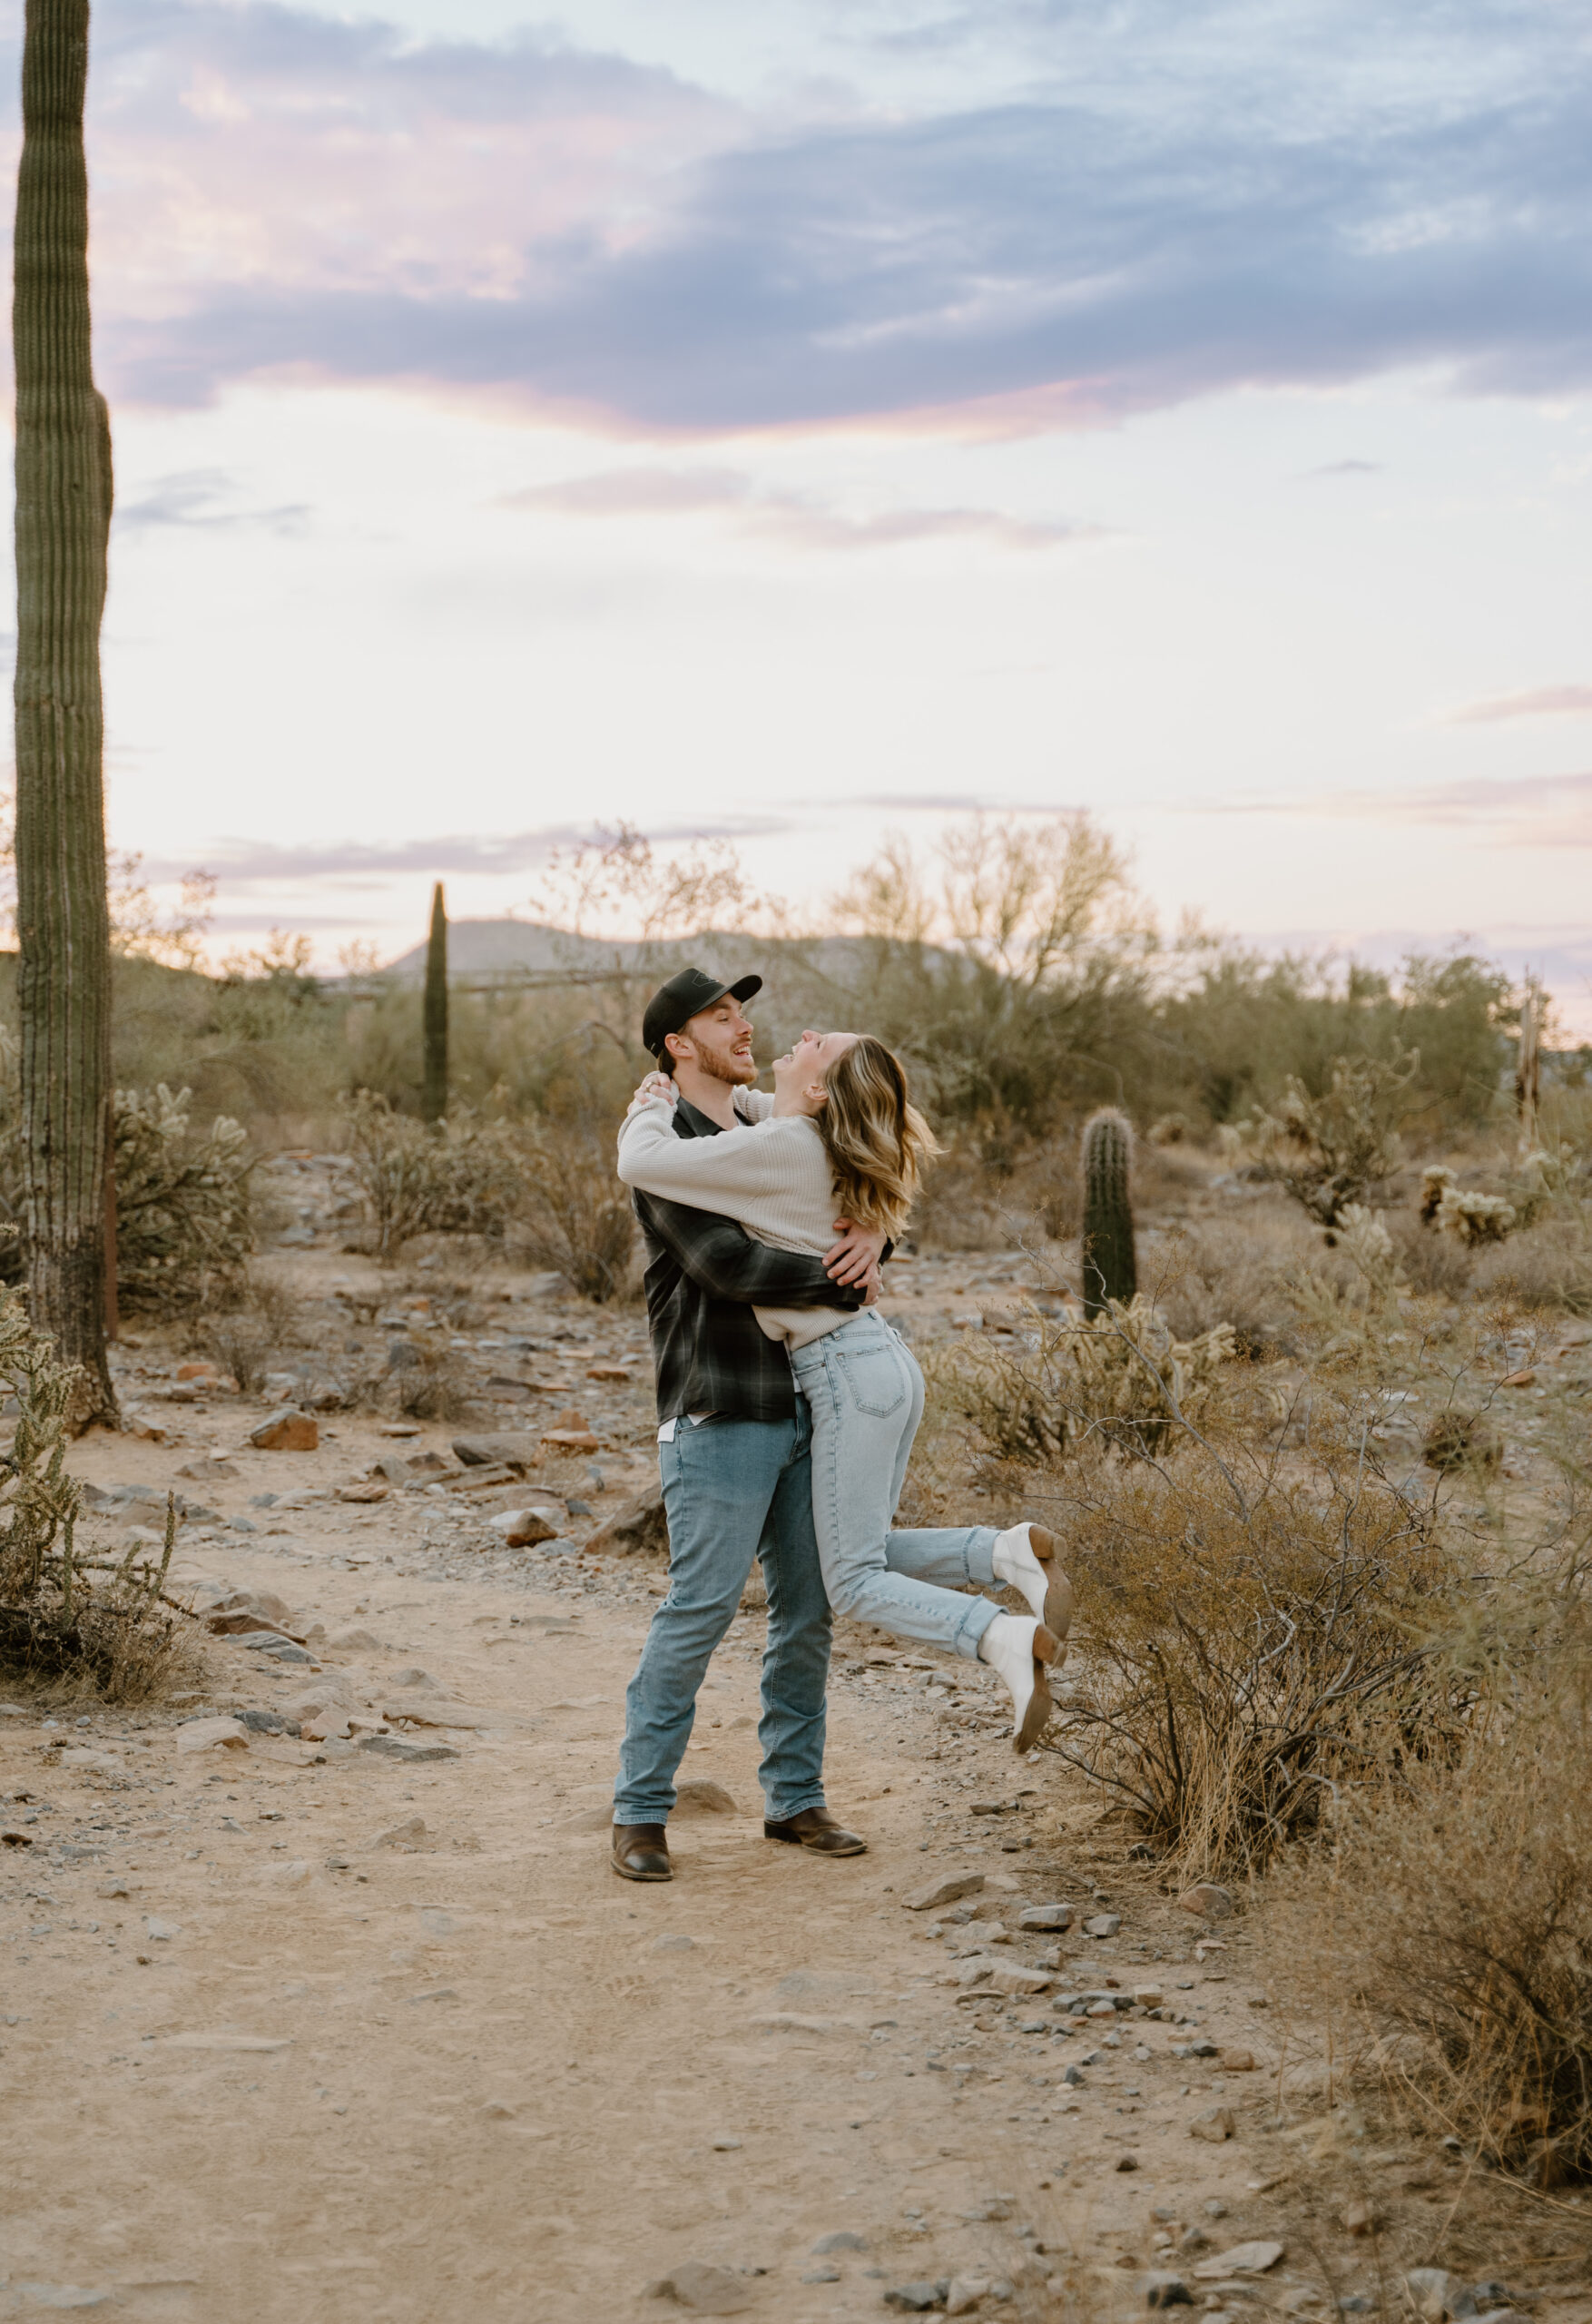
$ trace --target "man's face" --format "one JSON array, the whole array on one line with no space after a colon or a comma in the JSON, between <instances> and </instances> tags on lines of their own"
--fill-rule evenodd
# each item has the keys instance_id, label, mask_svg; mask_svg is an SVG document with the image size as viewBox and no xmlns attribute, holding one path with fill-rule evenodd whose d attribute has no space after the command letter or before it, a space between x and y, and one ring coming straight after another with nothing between
<instances>
[{"instance_id":1,"label":"man's face","mask_svg":"<svg viewBox=\"0 0 1592 2324\"><path fill-rule=\"evenodd\" d=\"M688 1020L680 1034L670 1038L669 1048L678 1060L691 1059L706 1077L734 1086L751 1086L758 1077L752 1055L752 1027L735 1000L728 995Z\"/></svg>"}]
</instances>

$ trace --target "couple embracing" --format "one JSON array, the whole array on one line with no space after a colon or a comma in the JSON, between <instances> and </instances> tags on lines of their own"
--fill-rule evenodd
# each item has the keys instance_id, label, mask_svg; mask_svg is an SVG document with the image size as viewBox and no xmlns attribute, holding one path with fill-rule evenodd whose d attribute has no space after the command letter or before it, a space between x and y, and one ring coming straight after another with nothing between
<instances>
[{"instance_id":1,"label":"couple embracing","mask_svg":"<svg viewBox=\"0 0 1592 2324\"><path fill-rule=\"evenodd\" d=\"M642 1038L659 1067L638 1088L619 1135L618 1176L632 1187L646 1253L645 1291L656 1375L660 1465L671 1547L670 1581L629 1687L613 1829L613 1867L632 1881L672 1878L666 1827L706 1665L734 1616L754 1558L762 1561L769 1606L759 1730L766 1836L832 1857L860 1855L867 1845L830 1814L822 1781L832 1611L993 1667L1010 1692L1016 1748L1037 1740L1051 1709L1046 1670L1059 1659L1071 1618L1071 1592L1038 1524L894 1531L893 1521L924 1400L918 1363L878 1310L880 1264L905 1226L921 1171L937 1150L892 1051L870 1034L806 1032L773 1067L774 1094L759 1093L745 1004L762 987L754 975L727 986L693 968L666 982L646 1007ZM1032 1610L1017 1617L968 1590L1015 1584Z\"/></svg>"}]
</instances>

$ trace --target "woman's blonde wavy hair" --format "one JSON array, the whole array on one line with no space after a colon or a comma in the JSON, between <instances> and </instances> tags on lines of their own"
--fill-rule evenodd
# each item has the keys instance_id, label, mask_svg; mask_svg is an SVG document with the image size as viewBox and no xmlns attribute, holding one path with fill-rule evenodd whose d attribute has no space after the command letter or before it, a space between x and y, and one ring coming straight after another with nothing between
<instances>
[{"instance_id":1,"label":"woman's blonde wavy hair","mask_svg":"<svg viewBox=\"0 0 1592 2324\"><path fill-rule=\"evenodd\" d=\"M891 1050L876 1037L862 1035L830 1066L825 1078L827 1100L816 1119L833 1168L835 1191L841 1214L860 1226L899 1239L906 1225L925 1165L941 1150L927 1122L909 1101L904 1068Z\"/></svg>"}]
</instances>

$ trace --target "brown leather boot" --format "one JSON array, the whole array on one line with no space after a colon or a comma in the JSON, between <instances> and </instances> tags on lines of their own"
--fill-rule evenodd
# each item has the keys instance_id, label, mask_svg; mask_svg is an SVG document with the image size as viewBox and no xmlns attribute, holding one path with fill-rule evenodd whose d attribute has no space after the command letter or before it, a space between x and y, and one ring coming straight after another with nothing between
<instances>
[{"instance_id":1,"label":"brown leather boot","mask_svg":"<svg viewBox=\"0 0 1592 2324\"><path fill-rule=\"evenodd\" d=\"M614 1825L612 1833L612 1866L620 1876L637 1882L669 1881L674 1876L667 1846L666 1828L662 1823L634 1826Z\"/></svg>"},{"instance_id":2,"label":"brown leather boot","mask_svg":"<svg viewBox=\"0 0 1592 2324\"><path fill-rule=\"evenodd\" d=\"M764 1837L776 1840L798 1844L811 1852L829 1856L853 1856L867 1852L867 1843L859 1836L839 1825L827 1807L821 1805L802 1810L794 1817L781 1821L764 1820Z\"/></svg>"}]
</instances>

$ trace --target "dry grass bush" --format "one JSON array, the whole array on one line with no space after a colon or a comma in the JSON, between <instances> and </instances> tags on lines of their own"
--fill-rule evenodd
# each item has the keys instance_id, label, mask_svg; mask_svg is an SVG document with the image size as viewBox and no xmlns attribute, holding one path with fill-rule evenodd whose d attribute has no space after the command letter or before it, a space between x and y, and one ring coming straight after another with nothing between
<instances>
[{"instance_id":1,"label":"dry grass bush","mask_svg":"<svg viewBox=\"0 0 1592 2324\"><path fill-rule=\"evenodd\" d=\"M1450 1236L1440 1235L1408 1215L1396 1215L1387 1222L1398 1270L1413 1292L1456 1300L1462 1298L1471 1286L1475 1271L1471 1255L1462 1242Z\"/></svg>"},{"instance_id":2,"label":"dry grass bush","mask_svg":"<svg viewBox=\"0 0 1592 2324\"><path fill-rule=\"evenodd\" d=\"M453 1422L469 1417L472 1408L468 1387L468 1374L444 1336L423 1334L411 1330L402 1349L402 1361L394 1364L392 1377L396 1384L398 1411L408 1419Z\"/></svg>"},{"instance_id":3,"label":"dry grass bush","mask_svg":"<svg viewBox=\"0 0 1592 2324\"><path fill-rule=\"evenodd\" d=\"M346 1105L346 1120L356 1179L369 1215L376 1256L387 1262L413 1236L427 1232L477 1235L500 1241L521 1203L526 1163L521 1142L510 1126L463 1115L433 1126L394 1112L385 1099L362 1089Z\"/></svg>"},{"instance_id":4,"label":"dry grass bush","mask_svg":"<svg viewBox=\"0 0 1592 2324\"><path fill-rule=\"evenodd\" d=\"M1427 1510L1412 1506L1368 1464L1347 1413L1338 1413L1332 1440L1312 1443L1308 1463L1263 1463L1239 1448L1187 1443L1173 1462L1105 1462L1072 1473L1047 1521L1063 1536L1085 1642L1081 1676L1046 1745L1130 1805L1147 1837L1186 1875L1254 1874L1323 1821L1346 1789L1427 1756L1450 1757L1462 1734L1473 1690L1440 1659L1430 1642L1432 1624L1453 1596L1458 1576Z\"/></svg>"},{"instance_id":5,"label":"dry grass bush","mask_svg":"<svg viewBox=\"0 0 1592 2324\"><path fill-rule=\"evenodd\" d=\"M600 1303L627 1295L634 1287L634 1220L628 1192L614 1174L614 1140L608 1133L565 1122L550 1122L527 1134L524 1215L517 1240L528 1259L561 1273L577 1294Z\"/></svg>"},{"instance_id":6,"label":"dry grass bush","mask_svg":"<svg viewBox=\"0 0 1592 2324\"><path fill-rule=\"evenodd\" d=\"M257 1267L248 1271L238 1286L234 1303L206 1317L198 1340L203 1354L233 1377L242 1393L251 1393L261 1385L267 1373L279 1367L282 1353L302 1338L299 1304L287 1287Z\"/></svg>"},{"instance_id":7,"label":"dry grass bush","mask_svg":"<svg viewBox=\"0 0 1592 2324\"><path fill-rule=\"evenodd\" d=\"M122 1703L144 1700L199 1668L199 1650L190 1618L162 1596L175 1538L175 1512L169 1508L163 1555L158 1561L136 1547L121 1558L78 1550L75 1540L82 1491L65 1470L67 1415L77 1374L55 1360L52 1343L34 1332L18 1298L7 1294L0 1303L0 1387L16 1401L17 1419L11 1448L0 1456L0 1668L23 1681L68 1693L91 1692Z\"/></svg>"},{"instance_id":8,"label":"dry grass bush","mask_svg":"<svg viewBox=\"0 0 1592 2324\"><path fill-rule=\"evenodd\" d=\"M1592 1315L1592 1240L1584 1211L1577 1206L1561 1208L1512 1236L1505 1245L1483 1251L1476 1259L1473 1280L1479 1293L1488 1297L1508 1297L1527 1308L1560 1310L1580 1316Z\"/></svg>"},{"instance_id":9,"label":"dry grass bush","mask_svg":"<svg viewBox=\"0 0 1592 2324\"><path fill-rule=\"evenodd\" d=\"M1494 1669L1491 1716L1475 1722L1455 1763L1412 1762L1390 1784L1358 1797L1337 1825L1330 1869L1318 1861L1292 1867L1280 1879L1272 1928L1281 1965L1290 1958L1318 2008L1323 1995L1431 2126L1459 2137L1486 2161L1539 2187L1592 2175L1592 1788L1586 1780L1592 1730L1592 1622L1577 1587L1550 1628Z\"/></svg>"},{"instance_id":10,"label":"dry grass bush","mask_svg":"<svg viewBox=\"0 0 1592 2324\"><path fill-rule=\"evenodd\" d=\"M1116 1303L1087 1323L1030 1312L1027 1333L993 1339L969 1333L948 1346L928 1350L923 1363L946 1403L976 1429L985 1446L1000 1459L1037 1464L1057 1460L1093 1443L1143 1455L1160 1452L1184 1423L1208 1420L1219 1405L1233 1347L1232 1331L1222 1324L1188 1342L1177 1341L1148 1300L1141 1295L1126 1305Z\"/></svg>"},{"instance_id":11,"label":"dry grass bush","mask_svg":"<svg viewBox=\"0 0 1592 2324\"><path fill-rule=\"evenodd\" d=\"M1223 1323L1231 1328L1237 1354L1260 1360L1295 1349L1296 1324L1284 1287L1287 1272L1309 1261L1319 1248L1319 1236L1293 1216L1259 1215L1253 1206L1243 1218L1201 1222L1167 1237L1151 1260L1140 1259L1149 1294L1178 1339L1194 1340Z\"/></svg>"}]
</instances>

